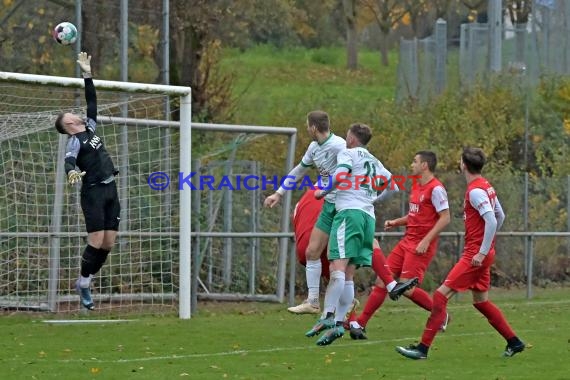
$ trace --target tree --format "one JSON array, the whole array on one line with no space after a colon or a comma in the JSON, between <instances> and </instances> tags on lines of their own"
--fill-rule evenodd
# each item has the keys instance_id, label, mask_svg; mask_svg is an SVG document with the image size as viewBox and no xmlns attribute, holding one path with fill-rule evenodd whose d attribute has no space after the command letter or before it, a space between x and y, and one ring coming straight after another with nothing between
<instances>
[{"instance_id":1,"label":"tree","mask_svg":"<svg viewBox=\"0 0 570 380\"><path fill-rule=\"evenodd\" d=\"M432 27L431 25L426 25L426 22L429 23L429 15L432 5L428 0L406 0L403 5L407 13L402 21L407 22L406 18L409 18L409 24L411 25L414 37L420 38L424 38L431 33Z\"/></svg>"},{"instance_id":2,"label":"tree","mask_svg":"<svg viewBox=\"0 0 570 380\"><path fill-rule=\"evenodd\" d=\"M227 116L232 107L231 89L233 84L233 75L219 73L219 54L221 46L220 40L215 37L215 30L225 23L232 22L227 18L232 18L235 10L231 1L223 0L178 0L173 2L171 13L171 59L170 71L172 84L192 87L192 102L193 112L201 121L208 122Z\"/></svg>"},{"instance_id":3,"label":"tree","mask_svg":"<svg viewBox=\"0 0 570 380\"><path fill-rule=\"evenodd\" d=\"M388 51L388 37L392 29L401 22L402 19L408 14L408 10L400 0L360 0L362 7L372 15L378 26L383 37L383 41L380 45L381 63L385 66L389 66ZM417 4L414 7L420 6L419 2L414 2Z\"/></svg>"},{"instance_id":4,"label":"tree","mask_svg":"<svg viewBox=\"0 0 570 380\"><path fill-rule=\"evenodd\" d=\"M342 0L342 3L347 27L346 38L347 60L347 68L350 70L356 70L358 67L358 53L357 40L358 36L357 29L357 16L356 11L357 9L356 4L357 0Z\"/></svg>"}]
</instances>

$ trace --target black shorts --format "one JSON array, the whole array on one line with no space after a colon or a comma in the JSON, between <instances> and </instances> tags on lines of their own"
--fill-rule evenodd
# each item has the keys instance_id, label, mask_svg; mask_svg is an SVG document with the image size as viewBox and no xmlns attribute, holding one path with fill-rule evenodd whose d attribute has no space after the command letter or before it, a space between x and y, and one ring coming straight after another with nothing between
<instances>
[{"instance_id":1,"label":"black shorts","mask_svg":"<svg viewBox=\"0 0 570 380\"><path fill-rule=\"evenodd\" d=\"M116 181L106 184L99 184L91 186L83 186L81 193L81 205L85 219L86 229L88 233L105 230L111 230L118 231L120 219L120 204L117 190Z\"/></svg>"}]
</instances>

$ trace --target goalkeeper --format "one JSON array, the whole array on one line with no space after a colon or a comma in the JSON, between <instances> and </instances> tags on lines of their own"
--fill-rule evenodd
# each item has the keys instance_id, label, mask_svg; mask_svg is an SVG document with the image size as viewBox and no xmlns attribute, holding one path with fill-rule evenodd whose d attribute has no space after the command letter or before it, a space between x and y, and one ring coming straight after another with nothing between
<instances>
[{"instance_id":1,"label":"goalkeeper","mask_svg":"<svg viewBox=\"0 0 570 380\"><path fill-rule=\"evenodd\" d=\"M80 296L82 306L89 310L94 310L94 304L91 295L90 287L92 278L102 267L115 242L120 219L120 208L115 177L118 173L100 137L95 133L97 118L97 104L96 93L91 74L90 57L84 52L80 52L77 62L83 71L87 109L86 119L71 113L63 113L58 116L55 122L55 127L59 133L69 135L65 156L65 169L69 186L82 181L81 194L81 206L84 216L88 235L87 244L82 256L79 278L76 283L76 290Z\"/></svg>"}]
</instances>

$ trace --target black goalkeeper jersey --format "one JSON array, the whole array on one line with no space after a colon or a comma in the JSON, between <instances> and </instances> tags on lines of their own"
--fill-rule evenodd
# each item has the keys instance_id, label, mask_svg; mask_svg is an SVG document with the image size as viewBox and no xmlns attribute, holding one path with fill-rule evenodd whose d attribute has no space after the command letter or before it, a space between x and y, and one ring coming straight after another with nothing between
<instances>
[{"instance_id":1,"label":"black goalkeeper jersey","mask_svg":"<svg viewBox=\"0 0 570 380\"><path fill-rule=\"evenodd\" d=\"M82 180L84 186L91 186L106 180L119 173L106 149L101 138L95 133L96 129L96 119L97 109L95 88L91 78L85 78L85 93L87 104L87 117L85 121L86 130L70 136L67 145L65 160L65 168L67 173L77 167L86 173Z\"/></svg>"}]
</instances>

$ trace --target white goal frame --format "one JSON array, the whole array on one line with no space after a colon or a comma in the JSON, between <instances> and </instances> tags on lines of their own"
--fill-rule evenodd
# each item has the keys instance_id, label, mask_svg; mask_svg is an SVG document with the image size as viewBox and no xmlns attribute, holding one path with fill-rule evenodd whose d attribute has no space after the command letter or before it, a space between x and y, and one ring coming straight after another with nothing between
<instances>
[{"instance_id":1,"label":"white goal frame","mask_svg":"<svg viewBox=\"0 0 570 380\"><path fill-rule=\"evenodd\" d=\"M99 80L93 80L95 88L110 91L116 91L167 95L180 97L180 172L191 173L191 89L190 87L127 82ZM191 213L191 191L181 191L179 201L180 211L179 216L180 220L179 243L180 278L179 289L179 319L191 319L191 313ZM0 72L0 81L7 82L75 88L84 88L84 80L80 78L75 78L5 72ZM63 182L59 179L56 183L56 202L63 200ZM61 215L54 215L53 224L61 223ZM51 257L52 266L57 266L59 262L59 257ZM58 161L58 174L63 174L63 164ZM50 277L57 274L57 268L50 267ZM55 296L57 289L49 289L48 294ZM59 256L59 252L55 248L53 255ZM52 232L41 234L52 236ZM21 233L15 233L19 237ZM54 296L49 299L55 300Z\"/></svg>"}]
</instances>

